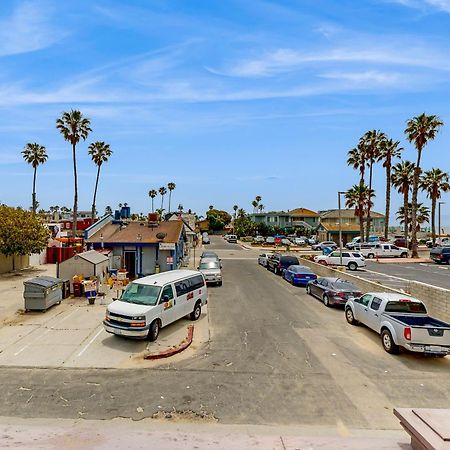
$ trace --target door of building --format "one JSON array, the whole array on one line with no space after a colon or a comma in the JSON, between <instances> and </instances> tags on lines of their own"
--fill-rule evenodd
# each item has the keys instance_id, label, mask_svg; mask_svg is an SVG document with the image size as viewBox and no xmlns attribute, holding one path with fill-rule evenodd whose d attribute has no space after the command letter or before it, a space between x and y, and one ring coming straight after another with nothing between
<instances>
[{"instance_id":1,"label":"door of building","mask_svg":"<svg viewBox=\"0 0 450 450\"><path fill-rule=\"evenodd\" d=\"M134 251L125 251L124 254L124 261L125 267L128 273L128 277L131 278L135 278L136 274L136 252Z\"/></svg>"}]
</instances>

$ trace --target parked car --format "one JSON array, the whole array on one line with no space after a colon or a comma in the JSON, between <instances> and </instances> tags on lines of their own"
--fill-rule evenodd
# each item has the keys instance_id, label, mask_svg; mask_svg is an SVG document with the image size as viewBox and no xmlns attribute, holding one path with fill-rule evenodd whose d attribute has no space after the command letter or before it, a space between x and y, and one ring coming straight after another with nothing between
<instances>
[{"instance_id":1,"label":"parked car","mask_svg":"<svg viewBox=\"0 0 450 450\"><path fill-rule=\"evenodd\" d=\"M270 245L274 245L275 243L275 239L274 237L270 237L270 236L266 238L266 243Z\"/></svg>"},{"instance_id":2,"label":"parked car","mask_svg":"<svg viewBox=\"0 0 450 450\"><path fill-rule=\"evenodd\" d=\"M354 238L353 238L351 242L346 244L346 247L351 250L355 249L355 245L358 244L363 243L361 242L361 238L362 237L358 236ZM373 236L369 236L367 243L372 243L381 241L379 236L371 235Z\"/></svg>"},{"instance_id":3,"label":"parked car","mask_svg":"<svg viewBox=\"0 0 450 450\"><path fill-rule=\"evenodd\" d=\"M283 274L283 278L292 284L298 286L306 286L309 281L317 279L317 275L308 267L300 265L291 265L285 269Z\"/></svg>"},{"instance_id":4,"label":"parked car","mask_svg":"<svg viewBox=\"0 0 450 450\"><path fill-rule=\"evenodd\" d=\"M281 240L281 244L285 246L289 246L293 244L292 243L289 239L285 238L282 238Z\"/></svg>"},{"instance_id":5,"label":"parked car","mask_svg":"<svg viewBox=\"0 0 450 450\"><path fill-rule=\"evenodd\" d=\"M210 240L208 236L203 236L202 238L202 242L205 246L206 245L210 244Z\"/></svg>"},{"instance_id":6,"label":"parked car","mask_svg":"<svg viewBox=\"0 0 450 450\"><path fill-rule=\"evenodd\" d=\"M321 277L309 282L306 287L306 292L311 295L316 297L323 301L325 306L338 305L344 305L350 297L358 297L362 295L361 291L352 283L344 279L327 277Z\"/></svg>"},{"instance_id":7,"label":"parked car","mask_svg":"<svg viewBox=\"0 0 450 450\"><path fill-rule=\"evenodd\" d=\"M314 259L315 262L326 265L339 266L345 266L352 270L356 270L361 267L365 267L366 265L365 259L362 254L357 252L343 251L342 254L342 259L339 251L334 251L328 255L323 255L315 256Z\"/></svg>"},{"instance_id":8,"label":"parked car","mask_svg":"<svg viewBox=\"0 0 450 450\"><path fill-rule=\"evenodd\" d=\"M420 300L400 294L383 292L381 293L368 293L360 297L350 298L345 305L345 314L347 322L354 325L361 323L372 329L381 335L381 340L384 350L389 353L398 353L400 346L410 351L441 356L450 355L450 324L441 321L428 316L425 304Z\"/></svg>"},{"instance_id":9,"label":"parked car","mask_svg":"<svg viewBox=\"0 0 450 450\"><path fill-rule=\"evenodd\" d=\"M226 240L228 240L228 239L230 235L228 234L226 234L222 237Z\"/></svg>"},{"instance_id":10,"label":"parked car","mask_svg":"<svg viewBox=\"0 0 450 450\"><path fill-rule=\"evenodd\" d=\"M305 245L306 243L305 239L304 238L296 237L293 242L294 244L299 246L301 245Z\"/></svg>"},{"instance_id":11,"label":"parked car","mask_svg":"<svg viewBox=\"0 0 450 450\"><path fill-rule=\"evenodd\" d=\"M398 247L409 248L410 250L410 244L409 240L408 243L404 238L400 237L396 237L392 242L392 244L398 246Z\"/></svg>"},{"instance_id":12,"label":"parked car","mask_svg":"<svg viewBox=\"0 0 450 450\"><path fill-rule=\"evenodd\" d=\"M203 275L207 284L215 284L221 286L222 284L222 276L221 265L219 261L213 258L205 258L201 260L198 269Z\"/></svg>"},{"instance_id":13,"label":"parked car","mask_svg":"<svg viewBox=\"0 0 450 450\"><path fill-rule=\"evenodd\" d=\"M258 260L258 264L263 265L261 266L265 267L267 266L267 262L269 258L274 254L272 253L263 253L259 255Z\"/></svg>"},{"instance_id":14,"label":"parked car","mask_svg":"<svg viewBox=\"0 0 450 450\"><path fill-rule=\"evenodd\" d=\"M370 259L376 258L389 257L397 257L406 258L408 255L408 249L403 247L399 247L395 245L387 243L375 243L377 244L367 246L367 248L362 248L359 251L362 255Z\"/></svg>"},{"instance_id":15,"label":"parked car","mask_svg":"<svg viewBox=\"0 0 450 450\"><path fill-rule=\"evenodd\" d=\"M206 258L217 258L215 259L220 260L218 256L215 252L211 251L203 251L201 255L201 259Z\"/></svg>"},{"instance_id":16,"label":"parked car","mask_svg":"<svg viewBox=\"0 0 450 450\"><path fill-rule=\"evenodd\" d=\"M237 236L235 235L229 235L227 241L230 243L237 243Z\"/></svg>"},{"instance_id":17,"label":"parked car","mask_svg":"<svg viewBox=\"0 0 450 450\"><path fill-rule=\"evenodd\" d=\"M254 240L255 242L260 243L264 243L265 241L265 240L264 236L259 235L255 237Z\"/></svg>"},{"instance_id":18,"label":"parked car","mask_svg":"<svg viewBox=\"0 0 450 450\"><path fill-rule=\"evenodd\" d=\"M430 253L430 257L434 262L439 263L443 263L450 264L450 247L436 247L431 249Z\"/></svg>"},{"instance_id":19,"label":"parked car","mask_svg":"<svg viewBox=\"0 0 450 450\"><path fill-rule=\"evenodd\" d=\"M305 241L307 241L307 244L311 245L311 246L316 244L317 242L318 241L314 238L312 237L310 238L309 238Z\"/></svg>"},{"instance_id":20,"label":"parked car","mask_svg":"<svg viewBox=\"0 0 450 450\"><path fill-rule=\"evenodd\" d=\"M299 261L297 257L293 256L286 256L279 253L274 253L267 261L267 269L275 273L276 274L281 275L286 268L292 265L299 265Z\"/></svg>"},{"instance_id":21,"label":"parked car","mask_svg":"<svg viewBox=\"0 0 450 450\"><path fill-rule=\"evenodd\" d=\"M439 247L443 247L450 246L450 238L446 237L441 237L443 238L436 238L435 241L435 246ZM433 243L432 239L426 241L426 244L428 248L433 248Z\"/></svg>"},{"instance_id":22,"label":"parked car","mask_svg":"<svg viewBox=\"0 0 450 450\"><path fill-rule=\"evenodd\" d=\"M197 320L201 314L201 309L208 301L204 277L200 272L189 270L175 270L140 278L127 285L120 298L107 306L105 319L103 323L105 330L110 333L122 336L138 338L147 338L152 341L156 340L161 328L189 314L192 320Z\"/></svg>"},{"instance_id":23,"label":"parked car","mask_svg":"<svg viewBox=\"0 0 450 450\"><path fill-rule=\"evenodd\" d=\"M333 241L323 241L321 242L320 242L311 246L312 250L322 250L327 247L328 247L334 250L337 249L337 244Z\"/></svg>"}]
</instances>

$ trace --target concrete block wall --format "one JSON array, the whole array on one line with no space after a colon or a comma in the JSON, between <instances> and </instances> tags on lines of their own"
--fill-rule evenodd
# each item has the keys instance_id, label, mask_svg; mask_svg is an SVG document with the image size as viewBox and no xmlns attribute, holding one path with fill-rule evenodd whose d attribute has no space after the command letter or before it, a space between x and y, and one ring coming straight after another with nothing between
<instances>
[{"instance_id":1,"label":"concrete block wall","mask_svg":"<svg viewBox=\"0 0 450 450\"><path fill-rule=\"evenodd\" d=\"M450 322L450 290L429 285L414 281L409 281L409 294L413 297L420 299L424 302L430 315L446 322ZM383 292L404 293L402 291L387 287L381 284L363 279L357 276L358 272L341 271L330 267L321 265L306 259L301 259L300 263L312 269L318 276L327 277L339 277L344 278L353 283L363 292Z\"/></svg>"}]
</instances>

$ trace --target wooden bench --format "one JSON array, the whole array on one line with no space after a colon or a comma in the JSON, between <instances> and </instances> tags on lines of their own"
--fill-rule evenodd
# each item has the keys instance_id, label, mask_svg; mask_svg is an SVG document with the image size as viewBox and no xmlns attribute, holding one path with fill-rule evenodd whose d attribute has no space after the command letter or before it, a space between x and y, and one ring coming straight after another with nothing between
<instances>
[{"instance_id":1,"label":"wooden bench","mask_svg":"<svg viewBox=\"0 0 450 450\"><path fill-rule=\"evenodd\" d=\"M399 418L402 426L411 437L411 445L414 450L450 450L450 409L405 408L394 408L394 415Z\"/></svg>"}]
</instances>

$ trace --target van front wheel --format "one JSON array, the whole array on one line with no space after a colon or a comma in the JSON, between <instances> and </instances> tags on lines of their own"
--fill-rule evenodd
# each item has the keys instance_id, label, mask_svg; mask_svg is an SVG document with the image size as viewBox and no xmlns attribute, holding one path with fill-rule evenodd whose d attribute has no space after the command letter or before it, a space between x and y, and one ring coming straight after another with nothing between
<instances>
[{"instance_id":1,"label":"van front wheel","mask_svg":"<svg viewBox=\"0 0 450 450\"><path fill-rule=\"evenodd\" d=\"M190 319L193 321L195 321L199 319L201 315L201 304L199 303L197 303L194 308L190 315Z\"/></svg>"},{"instance_id":2,"label":"van front wheel","mask_svg":"<svg viewBox=\"0 0 450 450\"><path fill-rule=\"evenodd\" d=\"M158 337L160 329L160 324L158 318L151 323L149 330L148 339L151 341L156 341Z\"/></svg>"}]
</instances>

